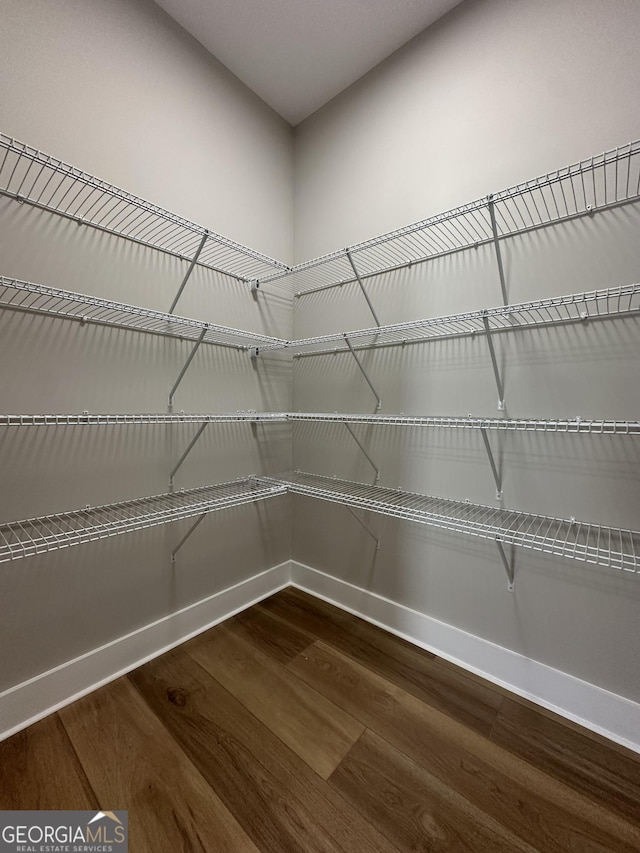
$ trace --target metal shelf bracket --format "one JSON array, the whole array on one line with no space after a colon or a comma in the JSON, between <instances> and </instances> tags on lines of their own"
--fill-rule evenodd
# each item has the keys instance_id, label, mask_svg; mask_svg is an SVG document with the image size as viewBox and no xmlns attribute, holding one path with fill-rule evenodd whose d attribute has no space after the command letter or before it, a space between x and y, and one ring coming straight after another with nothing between
<instances>
[{"instance_id":1,"label":"metal shelf bracket","mask_svg":"<svg viewBox=\"0 0 640 853\"><path fill-rule=\"evenodd\" d=\"M173 397L192 361L206 334L208 328L206 325L202 330L189 355L177 379L168 396L168 407L170 412L173 410Z\"/></svg>"},{"instance_id":2,"label":"metal shelf bracket","mask_svg":"<svg viewBox=\"0 0 640 853\"><path fill-rule=\"evenodd\" d=\"M380 328L381 324L368 295L349 249L345 249L346 255L353 270L354 274L377 326Z\"/></svg>"},{"instance_id":3,"label":"metal shelf bracket","mask_svg":"<svg viewBox=\"0 0 640 853\"><path fill-rule=\"evenodd\" d=\"M344 335L344 339L359 368L377 401L376 409L379 410L381 407L381 399L364 368L349 339L346 333Z\"/></svg>"},{"instance_id":4,"label":"metal shelf bracket","mask_svg":"<svg viewBox=\"0 0 640 853\"><path fill-rule=\"evenodd\" d=\"M192 535L196 529L204 519L208 513L203 513L198 517L173 550L171 554L171 562L174 566L176 562L176 556L178 552Z\"/></svg>"},{"instance_id":5,"label":"metal shelf bracket","mask_svg":"<svg viewBox=\"0 0 640 853\"><path fill-rule=\"evenodd\" d=\"M209 231L205 230L200 243L192 259L180 286L172 303L168 313L172 314L181 296L190 277L207 240L210 235Z\"/></svg>"},{"instance_id":6,"label":"metal shelf bracket","mask_svg":"<svg viewBox=\"0 0 640 853\"><path fill-rule=\"evenodd\" d=\"M169 491L173 493L174 487L174 479L176 474L197 442L208 425L208 422L204 422L200 427L176 464L170 474L169 481Z\"/></svg>"},{"instance_id":7,"label":"metal shelf bracket","mask_svg":"<svg viewBox=\"0 0 640 853\"><path fill-rule=\"evenodd\" d=\"M502 478L497 468L491 446L487 434L486 428L482 427L480 429L489 461L496 487L495 499L500 501L503 499Z\"/></svg>"},{"instance_id":8,"label":"metal shelf bracket","mask_svg":"<svg viewBox=\"0 0 640 853\"><path fill-rule=\"evenodd\" d=\"M370 537L374 540L375 544L376 550L380 550L380 541L366 524L352 508L348 506L345 507L353 517L361 526Z\"/></svg>"},{"instance_id":9,"label":"metal shelf bracket","mask_svg":"<svg viewBox=\"0 0 640 853\"><path fill-rule=\"evenodd\" d=\"M378 482L380 478L380 473L378 468L365 448L347 421L343 421L344 425L375 472L375 478L374 482Z\"/></svg>"},{"instance_id":10,"label":"metal shelf bracket","mask_svg":"<svg viewBox=\"0 0 640 853\"><path fill-rule=\"evenodd\" d=\"M497 409L501 411L505 410L505 400L504 389L498 366L488 318L488 313L486 310L482 312L482 320L486 334L494 375L499 396L498 399Z\"/></svg>"},{"instance_id":11,"label":"metal shelf bracket","mask_svg":"<svg viewBox=\"0 0 640 853\"><path fill-rule=\"evenodd\" d=\"M492 236L494 245L503 301L504 306L509 305L507 293L505 277L500 247L496 218L495 214L494 197L491 193L487 197L487 203L491 224Z\"/></svg>"},{"instance_id":12,"label":"metal shelf bracket","mask_svg":"<svg viewBox=\"0 0 640 853\"><path fill-rule=\"evenodd\" d=\"M502 542L498 537L495 541L500 556L508 579L508 591L512 592L514 588L514 564L507 559Z\"/></svg>"}]
</instances>

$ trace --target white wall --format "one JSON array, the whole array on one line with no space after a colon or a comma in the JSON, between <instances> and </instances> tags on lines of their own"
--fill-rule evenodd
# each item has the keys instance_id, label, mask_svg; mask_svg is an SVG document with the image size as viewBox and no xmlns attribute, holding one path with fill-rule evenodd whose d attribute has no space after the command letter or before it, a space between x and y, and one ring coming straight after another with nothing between
<instances>
[{"instance_id":1,"label":"white wall","mask_svg":"<svg viewBox=\"0 0 640 853\"><path fill-rule=\"evenodd\" d=\"M224 235L281 260L290 260L292 233L292 129L151 0L4 0L0 17L0 130Z\"/></svg>"},{"instance_id":2,"label":"white wall","mask_svg":"<svg viewBox=\"0 0 640 853\"><path fill-rule=\"evenodd\" d=\"M0 16L0 126L2 131L239 241L282 259L290 258L292 231L292 142L290 127L238 82L154 4L145 0L6 0ZM170 566L170 553L192 522L186 521L1 565L0 691L200 600L290 557L290 516L287 498L210 514ZM166 412L167 396L192 347L188 342L6 310L0 311L0 390L3 412ZM169 473L197 430L194 425L18 428L0 435L0 520L9 521L167 492ZM1 197L0 202L0 274L167 311L187 268L187 263ZM175 396L175 411L289 410L291 404L291 366L286 359L249 360L248 353L202 345ZM287 426L210 425L176 477L176 489L284 470L290 465L290 434ZM291 301L281 287L265 288L254 301L245 284L197 267L178 306L178 314L287 338L291 327Z\"/></svg>"},{"instance_id":3,"label":"white wall","mask_svg":"<svg viewBox=\"0 0 640 853\"><path fill-rule=\"evenodd\" d=\"M296 129L296 256L300 260L349 245L640 137L640 65L636 45L640 24L640 4L623 0L481 0L467 1ZM628 698L640 701L640 671L636 633L640 596L637 578L521 550L516 553L516 587L510 595L495 544L369 515L366 520L381 539L380 552L345 509L300 498L294 502L294 559ZM495 338L509 416L640 418L638 317L505 334ZM640 445L636 440L507 433L490 436L503 478L505 507L640 530ZM509 298L514 302L628 283L640 280L639 204L505 240L502 244ZM362 360L382 397L382 413L497 416L497 395L485 339L479 336L363 352ZM496 506L495 488L480 435L467 431L355 428L380 468L382 485ZM367 289L383 324L499 305L501 297L493 250L490 245L368 280ZM375 401L350 354L297 358L294 365L294 405L297 410L373 412ZM294 466L303 470L371 483L373 472L347 431L335 425L300 424L294 431ZM357 286L347 285L295 300L295 337L372 326L373 322Z\"/></svg>"},{"instance_id":4,"label":"white wall","mask_svg":"<svg viewBox=\"0 0 640 853\"><path fill-rule=\"evenodd\" d=\"M640 5L634 0L467 0L296 128L295 249L297 263L413 222L579 159L626 142L640 135L640 119L637 102L640 85L640 64L637 58L637 34L640 29Z\"/></svg>"}]
</instances>

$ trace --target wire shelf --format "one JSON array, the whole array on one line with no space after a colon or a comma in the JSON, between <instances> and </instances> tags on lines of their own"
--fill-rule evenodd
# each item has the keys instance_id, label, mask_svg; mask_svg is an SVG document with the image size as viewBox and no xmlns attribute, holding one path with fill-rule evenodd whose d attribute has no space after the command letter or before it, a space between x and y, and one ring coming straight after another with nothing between
<instances>
[{"instance_id":1,"label":"wire shelf","mask_svg":"<svg viewBox=\"0 0 640 853\"><path fill-rule=\"evenodd\" d=\"M225 483L10 523L0 526L0 562L5 562L139 530L264 499L289 492L435 527L634 573L639 570L640 532L496 508L297 472L285 478L246 478Z\"/></svg>"},{"instance_id":2,"label":"wire shelf","mask_svg":"<svg viewBox=\"0 0 640 853\"><path fill-rule=\"evenodd\" d=\"M195 423L199 424L247 422L254 423L286 423L289 416L285 413L278 413L248 412L209 414L187 413L94 414L86 412L79 414L0 414L0 426L72 426L95 425L143 425L185 423Z\"/></svg>"},{"instance_id":3,"label":"wire shelf","mask_svg":"<svg viewBox=\"0 0 640 853\"><path fill-rule=\"evenodd\" d=\"M270 480L287 485L290 492L400 519L416 522L451 531L470 535L633 573L637 573L640 567L640 532L533 514L429 496L399 490L344 481L316 475L297 472L281 481Z\"/></svg>"},{"instance_id":4,"label":"wire shelf","mask_svg":"<svg viewBox=\"0 0 640 853\"><path fill-rule=\"evenodd\" d=\"M426 416L395 414L384 415L351 413L269 412L244 411L233 413L87 413L64 413L0 414L0 426L74 426L97 425L144 425L186 423L204 424L245 422L254 423L320 422L325 423L371 424L375 425L508 431L600 435L640 435L640 421L608 420L584 418L562 419L516 418L482 418L470 417Z\"/></svg>"},{"instance_id":5,"label":"wire shelf","mask_svg":"<svg viewBox=\"0 0 640 853\"><path fill-rule=\"evenodd\" d=\"M555 223L634 201L640 198L640 141L634 141L617 148L418 222L295 266L287 273L278 272L264 277L263 282L286 277L296 296L355 281L354 270L349 259L350 254L361 279L389 272L466 249L490 243L497 239L530 231ZM495 234L491 217L495 218Z\"/></svg>"},{"instance_id":6,"label":"wire shelf","mask_svg":"<svg viewBox=\"0 0 640 853\"><path fill-rule=\"evenodd\" d=\"M493 332L618 316L640 312L640 284L633 284L544 299L439 317L318 336L286 342L283 346L297 355L316 355L349 350L347 337L355 349L387 345L400 345L425 341L437 338L485 333L488 328ZM282 349L283 343L274 343L262 349Z\"/></svg>"},{"instance_id":7,"label":"wire shelf","mask_svg":"<svg viewBox=\"0 0 640 853\"><path fill-rule=\"evenodd\" d=\"M485 430L600 435L640 435L640 421L608 420L577 418L572 419L494 418L424 416L330 413L289 413L286 417L295 422L310 422L368 424L394 426Z\"/></svg>"},{"instance_id":8,"label":"wire shelf","mask_svg":"<svg viewBox=\"0 0 640 853\"><path fill-rule=\"evenodd\" d=\"M286 485L247 478L226 483L106 505L88 509L14 522L0 526L0 562L5 562L147 528L186 518L253 502L286 493Z\"/></svg>"},{"instance_id":9,"label":"wire shelf","mask_svg":"<svg viewBox=\"0 0 640 853\"><path fill-rule=\"evenodd\" d=\"M237 279L245 281L288 269L287 265L235 242L106 182L0 132L0 194L100 230L190 261L204 240L197 262L201 266L218 271Z\"/></svg>"},{"instance_id":10,"label":"wire shelf","mask_svg":"<svg viewBox=\"0 0 640 853\"><path fill-rule=\"evenodd\" d=\"M287 343L280 339L127 304L20 280L0 276L0 307L92 323L190 340L198 340L204 331L202 342L246 350L256 346L272 345L279 348Z\"/></svg>"}]
</instances>

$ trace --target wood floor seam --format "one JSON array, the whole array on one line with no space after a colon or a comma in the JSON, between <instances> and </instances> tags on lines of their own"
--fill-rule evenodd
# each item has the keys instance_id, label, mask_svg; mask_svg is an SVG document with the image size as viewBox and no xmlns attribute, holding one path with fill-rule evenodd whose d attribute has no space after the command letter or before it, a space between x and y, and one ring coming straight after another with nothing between
<instances>
[{"instance_id":1,"label":"wood floor seam","mask_svg":"<svg viewBox=\"0 0 640 853\"><path fill-rule=\"evenodd\" d=\"M501 700L500 704L497 710L495 718L493 721L489 734L487 735L487 739L491 742L493 742L493 736L503 705L504 705L505 697L503 696Z\"/></svg>"},{"instance_id":2,"label":"wood floor seam","mask_svg":"<svg viewBox=\"0 0 640 853\"><path fill-rule=\"evenodd\" d=\"M322 778L326 779L340 759L361 733L364 726L351 715L341 709L321 693L298 679L286 666L273 661L269 675L276 682L280 673L279 690L288 689L295 694L290 699L300 699L300 692L313 695L304 698L314 699L312 707L309 702L303 707L301 701L294 716L292 706L285 706L276 696L275 707L270 707L270 701L277 691L272 691L273 683L265 684L261 668L265 661L254 663L253 659L258 653L258 649L251 649L252 654L246 653L243 662L250 666L253 680L261 680L264 690L255 692L242 683L238 669L231 660L231 667L223 665L222 655L212 655L210 650L199 643L191 642L186 653L197 661L218 682L224 686L260 721L267 724L285 745L297 752ZM317 732L324 745L324 749L317 750L311 737ZM231 653L226 656L229 662L235 650L223 643L222 649ZM218 634L225 640L221 629ZM231 681L235 690L228 687ZM318 727L314 732L314 725L317 721Z\"/></svg>"},{"instance_id":3,"label":"wood floor seam","mask_svg":"<svg viewBox=\"0 0 640 853\"><path fill-rule=\"evenodd\" d=\"M80 755L78 753L70 737L65 724L58 711L54 716L59 720L60 725L70 749L73 753L87 786L91 792L95 800L96 806L99 808L103 807L108 808L108 804L102 804L83 766Z\"/></svg>"},{"instance_id":4,"label":"wood floor seam","mask_svg":"<svg viewBox=\"0 0 640 853\"><path fill-rule=\"evenodd\" d=\"M430 783L432 798L434 788L437 793L457 802L459 806L464 804L465 818L472 817L475 822L494 836L496 847L490 846L491 842L486 840L480 850L503 850L507 853L546 853L541 849L532 845L524 838L513 832L489 814L466 800L463 795L424 768L412 758L372 730L368 728L328 780L335 785L340 775L341 767L348 764L351 753L357 751L358 745L363 743L368 739L374 739L387 749L387 765L393 764L389 757L396 753L413 771L414 791L419 787L415 784L416 776ZM422 796L426 809L431 805L429 794ZM474 832L472 836L477 844L478 837ZM394 838L387 836L392 843ZM459 812L458 819L463 816ZM468 847L470 851L476 847Z\"/></svg>"}]
</instances>

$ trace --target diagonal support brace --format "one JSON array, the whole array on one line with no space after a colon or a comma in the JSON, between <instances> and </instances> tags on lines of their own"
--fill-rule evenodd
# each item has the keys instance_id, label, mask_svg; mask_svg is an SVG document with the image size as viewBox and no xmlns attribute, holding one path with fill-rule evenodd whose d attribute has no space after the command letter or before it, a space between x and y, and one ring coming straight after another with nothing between
<instances>
[{"instance_id":1,"label":"diagonal support brace","mask_svg":"<svg viewBox=\"0 0 640 853\"><path fill-rule=\"evenodd\" d=\"M173 405L173 397L192 361L208 330L208 326L205 326L202 330L176 381L169 394L168 401L168 405L169 411L172 411Z\"/></svg>"},{"instance_id":2,"label":"diagonal support brace","mask_svg":"<svg viewBox=\"0 0 640 853\"><path fill-rule=\"evenodd\" d=\"M172 565L175 565L177 553L191 536L207 515L208 513L205 512L199 516L173 550L171 554L171 561Z\"/></svg>"},{"instance_id":3,"label":"diagonal support brace","mask_svg":"<svg viewBox=\"0 0 640 853\"><path fill-rule=\"evenodd\" d=\"M197 262L201 252L210 234L209 230L205 230L201 241L191 261L186 273L174 299L168 313L172 314L181 296Z\"/></svg>"},{"instance_id":4,"label":"diagonal support brace","mask_svg":"<svg viewBox=\"0 0 640 853\"><path fill-rule=\"evenodd\" d=\"M498 269L503 300L503 305L509 305L506 287L506 282L501 254L499 238L495 213L495 205L492 194L487 196L487 202L491 224L492 234Z\"/></svg>"},{"instance_id":5,"label":"diagonal support brace","mask_svg":"<svg viewBox=\"0 0 640 853\"><path fill-rule=\"evenodd\" d=\"M480 429L489 461L489 462L496 486L496 500L502 500L503 496L503 493L501 476L497 468L494 457L488 437L486 429L482 427Z\"/></svg>"},{"instance_id":6,"label":"diagonal support brace","mask_svg":"<svg viewBox=\"0 0 640 853\"><path fill-rule=\"evenodd\" d=\"M380 328L381 324L372 304L356 267L349 249L347 249L346 254L354 273L356 279L359 285L377 326Z\"/></svg>"},{"instance_id":7,"label":"diagonal support brace","mask_svg":"<svg viewBox=\"0 0 640 853\"><path fill-rule=\"evenodd\" d=\"M169 479L169 491L173 493L175 475L182 465L193 448L208 425L208 422L204 422L200 427L190 443L171 472Z\"/></svg>"},{"instance_id":8,"label":"diagonal support brace","mask_svg":"<svg viewBox=\"0 0 640 853\"><path fill-rule=\"evenodd\" d=\"M380 550L380 544L379 540L375 535L364 522L351 507L347 506L345 507L367 533L374 541L376 546L376 550Z\"/></svg>"},{"instance_id":9,"label":"diagonal support brace","mask_svg":"<svg viewBox=\"0 0 640 853\"><path fill-rule=\"evenodd\" d=\"M375 472L375 482L379 481L380 476L378 468L365 448L351 427L346 421L342 421L344 425L369 463Z\"/></svg>"},{"instance_id":10,"label":"diagonal support brace","mask_svg":"<svg viewBox=\"0 0 640 853\"><path fill-rule=\"evenodd\" d=\"M509 562L506 556L502 542L499 538L495 538L495 542L508 578L508 590L511 592L514 588L514 564Z\"/></svg>"},{"instance_id":11,"label":"diagonal support brace","mask_svg":"<svg viewBox=\"0 0 640 853\"><path fill-rule=\"evenodd\" d=\"M377 401L376 409L379 410L381 407L381 399L367 374L350 341L346 333L344 335L345 341L358 366Z\"/></svg>"},{"instance_id":12,"label":"diagonal support brace","mask_svg":"<svg viewBox=\"0 0 640 853\"><path fill-rule=\"evenodd\" d=\"M504 389L499 370L489 324L488 315L484 310L482 317L491 358L494 375L499 396L497 408L502 412L505 408Z\"/></svg>"}]
</instances>

